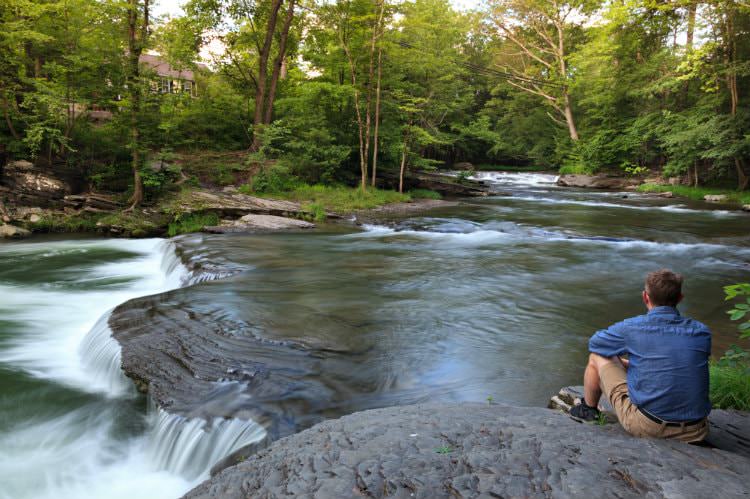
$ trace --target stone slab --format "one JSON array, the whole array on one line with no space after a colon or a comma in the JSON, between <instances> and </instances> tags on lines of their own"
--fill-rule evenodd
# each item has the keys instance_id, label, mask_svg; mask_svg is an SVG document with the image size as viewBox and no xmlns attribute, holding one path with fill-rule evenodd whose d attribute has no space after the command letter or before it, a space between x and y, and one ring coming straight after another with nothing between
<instances>
[{"instance_id":1,"label":"stone slab","mask_svg":"<svg viewBox=\"0 0 750 499\"><path fill-rule=\"evenodd\" d=\"M395 407L365 411L322 423L302 432L280 440L243 462L225 469L187 494L185 499L275 497L329 498L344 497L413 497L417 498L494 497L557 498L582 497L661 497L684 498L713 497L719 491L722 498L747 497L750 459L721 450L690 445L681 442L632 438L616 425L597 426L580 424L558 411L480 404L430 405Z\"/></svg>"}]
</instances>

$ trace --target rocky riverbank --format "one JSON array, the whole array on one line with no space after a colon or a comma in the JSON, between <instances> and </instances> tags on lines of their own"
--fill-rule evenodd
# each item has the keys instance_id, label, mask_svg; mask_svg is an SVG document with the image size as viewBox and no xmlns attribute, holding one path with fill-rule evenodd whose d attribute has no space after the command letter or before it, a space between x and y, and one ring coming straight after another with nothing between
<instances>
[{"instance_id":1,"label":"rocky riverbank","mask_svg":"<svg viewBox=\"0 0 750 499\"><path fill-rule=\"evenodd\" d=\"M181 232L203 230L214 233L290 230L314 227L313 219L339 220L353 216L373 218L366 211L353 213L311 212L311 207L297 202L265 198L241 193L232 185L221 189L186 187L164 194L154 201L132 211L126 210L122 198L117 196L83 191L81 179L49 169L41 168L27 161L16 161L8 164L0 171L0 238L24 238L35 232L89 232L118 237L157 237ZM480 196L489 193L489 187L483 183L456 179L429 173L415 173L409 177L409 185L415 188L428 188L447 196ZM397 203L399 206L378 208L374 212L381 215L417 211L449 203L445 201L416 199L411 203Z\"/></svg>"},{"instance_id":2,"label":"rocky riverbank","mask_svg":"<svg viewBox=\"0 0 750 499\"><path fill-rule=\"evenodd\" d=\"M271 497L421 497L425 498L458 497L701 497L747 497L747 476L750 471L750 461L748 457L713 448L699 447L679 442L632 438L617 425L596 426L577 423L561 412L546 409L480 404L415 405L365 411L322 423L302 432L276 442L240 463L225 469L187 494L184 499Z\"/></svg>"}]
</instances>

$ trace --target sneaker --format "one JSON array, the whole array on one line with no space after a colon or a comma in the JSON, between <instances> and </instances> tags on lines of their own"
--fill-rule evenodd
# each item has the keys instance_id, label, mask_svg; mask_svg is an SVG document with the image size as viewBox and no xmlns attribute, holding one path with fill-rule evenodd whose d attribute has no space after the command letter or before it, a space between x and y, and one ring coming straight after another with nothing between
<instances>
[{"instance_id":1,"label":"sneaker","mask_svg":"<svg viewBox=\"0 0 750 499\"><path fill-rule=\"evenodd\" d=\"M576 405L570 409L570 416L575 420L581 422L594 422L598 420L600 416L600 411L595 407L588 406L583 400L580 404Z\"/></svg>"}]
</instances>

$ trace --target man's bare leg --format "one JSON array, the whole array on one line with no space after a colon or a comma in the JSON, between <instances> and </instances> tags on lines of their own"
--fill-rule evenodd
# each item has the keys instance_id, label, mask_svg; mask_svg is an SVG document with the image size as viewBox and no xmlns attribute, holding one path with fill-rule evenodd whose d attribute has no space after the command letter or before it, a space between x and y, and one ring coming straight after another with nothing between
<instances>
[{"instance_id":1,"label":"man's bare leg","mask_svg":"<svg viewBox=\"0 0 750 499\"><path fill-rule=\"evenodd\" d=\"M591 407L598 407L598 403L602 394L599 372L604 365L615 363L623 364L622 360L618 357L607 358L592 352L589 357L589 361L584 373L584 403Z\"/></svg>"}]
</instances>

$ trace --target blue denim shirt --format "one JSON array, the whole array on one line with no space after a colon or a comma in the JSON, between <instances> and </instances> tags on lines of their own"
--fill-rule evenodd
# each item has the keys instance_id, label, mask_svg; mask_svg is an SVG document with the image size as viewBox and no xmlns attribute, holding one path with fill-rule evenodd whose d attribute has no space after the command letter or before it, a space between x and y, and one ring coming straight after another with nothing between
<instances>
[{"instance_id":1,"label":"blue denim shirt","mask_svg":"<svg viewBox=\"0 0 750 499\"><path fill-rule=\"evenodd\" d=\"M708 415L711 409L709 397L709 374L708 361L711 350L711 334L707 326L695 320L681 316L675 307L661 306L652 308L647 314L624 320L594 334L589 341L589 351L607 357L629 354L630 364L627 373L628 392L632 402L655 416L668 421L687 421L702 418Z\"/></svg>"}]
</instances>

